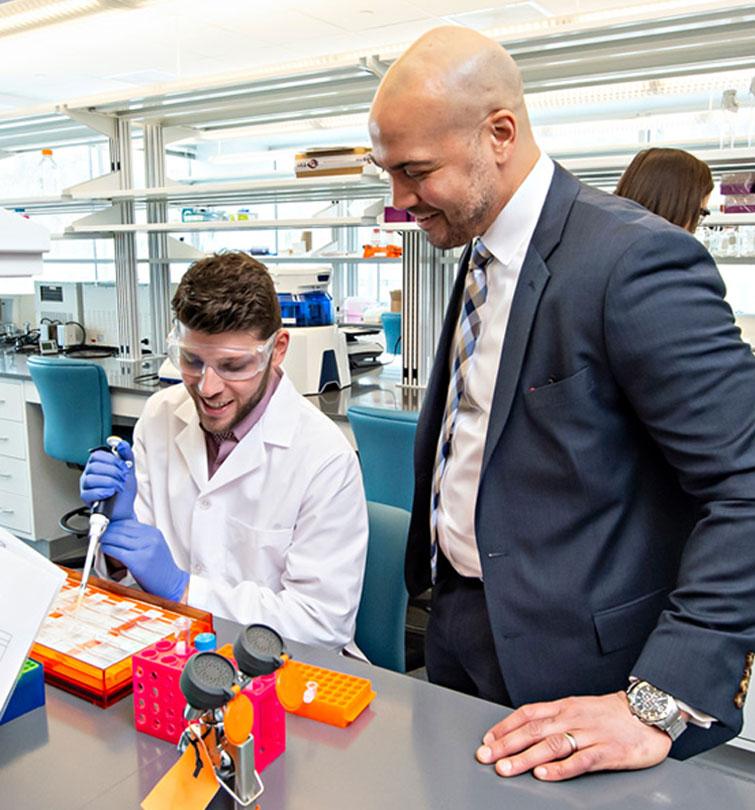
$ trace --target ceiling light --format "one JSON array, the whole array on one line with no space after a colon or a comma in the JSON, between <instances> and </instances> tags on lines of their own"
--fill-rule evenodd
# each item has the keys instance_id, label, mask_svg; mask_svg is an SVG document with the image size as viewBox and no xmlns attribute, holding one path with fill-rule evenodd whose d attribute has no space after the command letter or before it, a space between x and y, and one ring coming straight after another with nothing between
<instances>
[{"instance_id":1,"label":"ceiling light","mask_svg":"<svg viewBox=\"0 0 755 810\"><path fill-rule=\"evenodd\" d=\"M12 0L0 5L0 36L19 32L71 19L94 12L121 8L121 9L139 6L144 0Z\"/></svg>"}]
</instances>

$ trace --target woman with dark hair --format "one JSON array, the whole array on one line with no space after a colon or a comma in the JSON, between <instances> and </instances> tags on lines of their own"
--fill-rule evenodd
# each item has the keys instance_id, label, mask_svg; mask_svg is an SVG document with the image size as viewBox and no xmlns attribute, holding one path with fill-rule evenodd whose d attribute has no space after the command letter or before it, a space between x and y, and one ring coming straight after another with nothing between
<instances>
[{"instance_id":1,"label":"woman with dark hair","mask_svg":"<svg viewBox=\"0 0 755 810\"><path fill-rule=\"evenodd\" d=\"M618 182L615 194L636 201L652 212L694 234L701 219L710 214L707 205L713 187L713 179L708 166L688 152L671 148L649 148L638 153L631 162Z\"/></svg>"}]
</instances>

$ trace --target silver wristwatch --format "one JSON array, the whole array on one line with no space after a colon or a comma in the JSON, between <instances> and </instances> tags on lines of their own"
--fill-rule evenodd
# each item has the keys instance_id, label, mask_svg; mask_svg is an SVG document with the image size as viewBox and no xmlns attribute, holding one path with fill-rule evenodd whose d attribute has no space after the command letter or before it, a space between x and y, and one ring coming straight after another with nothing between
<instances>
[{"instance_id":1,"label":"silver wristwatch","mask_svg":"<svg viewBox=\"0 0 755 810\"><path fill-rule=\"evenodd\" d=\"M655 687L647 681L640 680L631 684L627 690L627 696L630 710L639 720L648 725L653 725L664 731L675 741L685 730L687 725L675 700L671 695Z\"/></svg>"}]
</instances>

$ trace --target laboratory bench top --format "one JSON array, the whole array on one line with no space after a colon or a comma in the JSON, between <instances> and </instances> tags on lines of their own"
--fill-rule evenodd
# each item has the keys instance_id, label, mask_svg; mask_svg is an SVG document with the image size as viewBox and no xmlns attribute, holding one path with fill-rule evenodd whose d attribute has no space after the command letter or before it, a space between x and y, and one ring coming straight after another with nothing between
<instances>
[{"instance_id":1,"label":"laboratory bench top","mask_svg":"<svg viewBox=\"0 0 755 810\"><path fill-rule=\"evenodd\" d=\"M562 810L569 807L620 810L666 807L705 810L715 806L735 810L755 808L755 783L750 775L729 773L699 757L683 762L669 760L649 770L588 775L562 784L543 784L526 774L506 781L473 758L483 733L507 712L503 707L321 650L289 643L289 650L296 659L369 678L377 695L366 711L344 730L296 716L287 716L287 750L261 774L266 789L259 802L262 810L312 810L411 808L415 810L460 810L468 808L509 807L518 810ZM47 685L47 704L0 727L0 769L3 806L16 810L81 809L134 810L178 757L173 745L135 731L131 695L105 710ZM238 626L215 620L220 642L234 639ZM233 806L222 790L209 807L217 810Z\"/></svg>"},{"instance_id":2,"label":"laboratory bench top","mask_svg":"<svg viewBox=\"0 0 755 810\"><path fill-rule=\"evenodd\" d=\"M355 404L407 410L418 410L421 404L422 391L401 388L401 363L399 358L386 365L352 371L352 384L342 389L330 389L318 395L308 395L307 399L335 421L346 421L348 408ZM164 357L145 357L139 361L121 360L115 357L103 358L85 358L102 366L105 370L113 398L112 408L114 416L137 418L143 406L143 398L149 396L167 385L157 380L157 371ZM27 365L27 355L10 351L0 352L0 377L14 378L26 381L32 380Z\"/></svg>"}]
</instances>

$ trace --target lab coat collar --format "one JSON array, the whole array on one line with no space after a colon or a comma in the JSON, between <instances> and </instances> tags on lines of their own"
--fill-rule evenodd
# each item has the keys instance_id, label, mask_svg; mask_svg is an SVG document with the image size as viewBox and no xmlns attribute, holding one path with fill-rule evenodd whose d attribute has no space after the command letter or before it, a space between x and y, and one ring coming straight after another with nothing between
<instances>
[{"instance_id":1,"label":"lab coat collar","mask_svg":"<svg viewBox=\"0 0 755 810\"><path fill-rule=\"evenodd\" d=\"M176 444L200 493L205 494L224 486L259 467L265 459L264 444L287 447L291 445L299 418L300 396L287 376L284 373L280 382L259 422L244 436L212 478L208 480L208 461L204 435L193 400L187 395L186 399L175 411L176 416L185 426L177 433Z\"/></svg>"}]
</instances>

